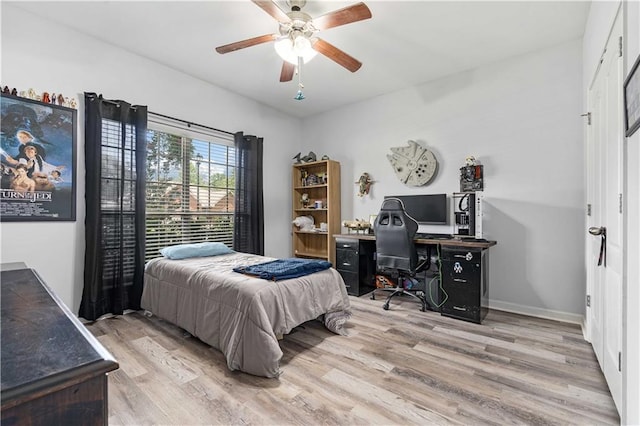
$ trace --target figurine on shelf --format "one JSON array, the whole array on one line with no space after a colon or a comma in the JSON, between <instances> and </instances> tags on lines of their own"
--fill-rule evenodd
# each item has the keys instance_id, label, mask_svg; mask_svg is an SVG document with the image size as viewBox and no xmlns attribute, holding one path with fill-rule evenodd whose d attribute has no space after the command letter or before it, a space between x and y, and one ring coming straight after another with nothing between
<instances>
[{"instance_id":1,"label":"figurine on shelf","mask_svg":"<svg viewBox=\"0 0 640 426\"><path fill-rule=\"evenodd\" d=\"M42 102L46 103L50 103L50 96L48 92L44 92L42 95Z\"/></svg>"},{"instance_id":2,"label":"figurine on shelf","mask_svg":"<svg viewBox=\"0 0 640 426\"><path fill-rule=\"evenodd\" d=\"M59 105L63 106L65 101L64 100L64 96L61 94L59 94L58 97L58 105Z\"/></svg>"},{"instance_id":3,"label":"figurine on shelf","mask_svg":"<svg viewBox=\"0 0 640 426\"><path fill-rule=\"evenodd\" d=\"M303 193L301 196L301 203L304 208L307 208L310 202L309 195L308 193Z\"/></svg>"},{"instance_id":4,"label":"figurine on shelf","mask_svg":"<svg viewBox=\"0 0 640 426\"><path fill-rule=\"evenodd\" d=\"M51 98L51 102L52 104L56 104L57 100L56 95L55 93L52 93Z\"/></svg>"},{"instance_id":5,"label":"figurine on shelf","mask_svg":"<svg viewBox=\"0 0 640 426\"><path fill-rule=\"evenodd\" d=\"M460 168L460 192L464 192L483 191L483 166L472 156L470 156L465 158L465 165Z\"/></svg>"},{"instance_id":6,"label":"figurine on shelf","mask_svg":"<svg viewBox=\"0 0 640 426\"><path fill-rule=\"evenodd\" d=\"M312 151L310 151L308 155L305 156L300 158L301 161L305 163L311 162L315 162L317 159L316 154Z\"/></svg>"},{"instance_id":7,"label":"figurine on shelf","mask_svg":"<svg viewBox=\"0 0 640 426\"><path fill-rule=\"evenodd\" d=\"M314 231L315 229L314 222L314 218L311 216L297 216L293 222L294 225L298 227L300 231Z\"/></svg>"},{"instance_id":8,"label":"figurine on shelf","mask_svg":"<svg viewBox=\"0 0 640 426\"><path fill-rule=\"evenodd\" d=\"M18 93L16 88L13 88L11 91L11 95L16 96L17 96Z\"/></svg>"},{"instance_id":9,"label":"figurine on shelf","mask_svg":"<svg viewBox=\"0 0 640 426\"><path fill-rule=\"evenodd\" d=\"M2 91L3 94L10 94L10 90L8 86L4 86L4 89Z\"/></svg>"},{"instance_id":10,"label":"figurine on shelf","mask_svg":"<svg viewBox=\"0 0 640 426\"><path fill-rule=\"evenodd\" d=\"M308 173L306 170L302 169L301 170L301 185L303 186L307 186L307 183Z\"/></svg>"},{"instance_id":11,"label":"figurine on shelf","mask_svg":"<svg viewBox=\"0 0 640 426\"><path fill-rule=\"evenodd\" d=\"M370 228L371 224L363 219L357 219L349 221L345 219L342 223L342 226L346 227L349 233L353 230L357 233L365 233Z\"/></svg>"},{"instance_id":12,"label":"figurine on shelf","mask_svg":"<svg viewBox=\"0 0 640 426\"><path fill-rule=\"evenodd\" d=\"M312 174L308 174L306 181L308 186L315 185L319 184L318 183L318 179L316 174L310 173Z\"/></svg>"},{"instance_id":13,"label":"figurine on shelf","mask_svg":"<svg viewBox=\"0 0 640 426\"><path fill-rule=\"evenodd\" d=\"M292 158L296 160L296 164L312 162L315 162L317 159L316 154L312 151L311 151L305 156L301 156L301 152L300 152L295 156Z\"/></svg>"},{"instance_id":14,"label":"figurine on shelf","mask_svg":"<svg viewBox=\"0 0 640 426\"><path fill-rule=\"evenodd\" d=\"M75 109L77 108L77 102L75 98L71 98L69 102L69 107Z\"/></svg>"}]
</instances>

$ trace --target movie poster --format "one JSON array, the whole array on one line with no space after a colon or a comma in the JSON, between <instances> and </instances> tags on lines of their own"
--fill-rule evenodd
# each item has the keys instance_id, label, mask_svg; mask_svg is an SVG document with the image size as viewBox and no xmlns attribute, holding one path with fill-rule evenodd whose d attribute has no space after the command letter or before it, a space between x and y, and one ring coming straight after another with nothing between
<instances>
[{"instance_id":1,"label":"movie poster","mask_svg":"<svg viewBox=\"0 0 640 426\"><path fill-rule=\"evenodd\" d=\"M0 214L0 221L75 221L76 153L76 110L68 107L2 94L0 105L0 161L1 165Z\"/></svg>"}]
</instances>

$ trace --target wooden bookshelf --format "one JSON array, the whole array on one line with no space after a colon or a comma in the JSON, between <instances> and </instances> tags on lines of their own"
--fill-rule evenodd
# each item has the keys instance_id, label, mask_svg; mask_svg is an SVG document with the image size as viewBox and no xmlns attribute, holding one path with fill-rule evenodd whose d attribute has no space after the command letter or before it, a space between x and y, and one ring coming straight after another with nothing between
<instances>
[{"instance_id":1,"label":"wooden bookshelf","mask_svg":"<svg viewBox=\"0 0 640 426\"><path fill-rule=\"evenodd\" d=\"M314 230L302 230L292 224L293 256L304 258L316 258L330 261L335 266L335 243L333 235L339 233L341 229L340 162L330 160L323 160L314 162L297 164L293 165L292 176L292 221L298 216L309 216L313 218L314 224ZM303 204L303 194L308 194L308 204ZM320 229L323 222L327 224L326 230Z\"/></svg>"}]
</instances>

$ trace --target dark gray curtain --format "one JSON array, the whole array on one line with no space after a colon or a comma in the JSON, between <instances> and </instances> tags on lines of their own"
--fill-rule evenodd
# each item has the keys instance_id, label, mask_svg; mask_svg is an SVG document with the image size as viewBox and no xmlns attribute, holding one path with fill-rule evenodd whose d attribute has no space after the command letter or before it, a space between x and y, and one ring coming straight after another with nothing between
<instances>
[{"instance_id":1,"label":"dark gray curtain","mask_svg":"<svg viewBox=\"0 0 640 426\"><path fill-rule=\"evenodd\" d=\"M123 101L111 101L92 93L85 93L85 149L86 183L85 197L86 203L85 238L86 242L83 292L79 316L93 321L106 313L121 314L127 309L139 310L143 284L145 228L145 178L147 106L133 106Z\"/></svg>"},{"instance_id":2,"label":"dark gray curtain","mask_svg":"<svg viewBox=\"0 0 640 426\"><path fill-rule=\"evenodd\" d=\"M236 160L236 183L234 229L234 250L241 252L264 255L264 217L263 194L263 139L255 136L243 135L243 132L238 132L234 135Z\"/></svg>"}]
</instances>

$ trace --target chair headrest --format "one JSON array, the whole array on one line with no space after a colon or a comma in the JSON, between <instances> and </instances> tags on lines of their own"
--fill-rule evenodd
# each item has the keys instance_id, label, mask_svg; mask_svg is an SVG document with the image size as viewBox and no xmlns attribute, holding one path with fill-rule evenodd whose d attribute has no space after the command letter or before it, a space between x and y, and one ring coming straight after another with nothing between
<instances>
[{"instance_id":1,"label":"chair headrest","mask_svg":"<svg viewBox=\"0 0 640 426\"><path fill-rule=\"evenodd\" d=\"M404 204L401 199L395 198L388 198L383 201L381 208L381 211L387 211L398 210L405 211Z\"/></svg>"}]
</instances>

